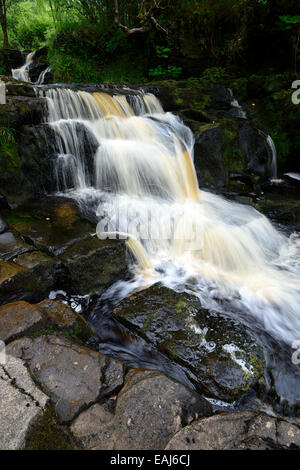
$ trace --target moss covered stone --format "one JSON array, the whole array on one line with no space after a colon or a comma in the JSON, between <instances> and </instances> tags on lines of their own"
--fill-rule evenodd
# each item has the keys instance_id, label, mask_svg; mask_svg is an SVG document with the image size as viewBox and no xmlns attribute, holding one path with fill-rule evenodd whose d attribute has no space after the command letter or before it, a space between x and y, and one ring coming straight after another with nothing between
<instances>
[{"instance_id":1,"label":"moss covered stone","mask_svg":"<svg viewBox=\"0 0 300 470\"><path fill-rule=\"evenodd\" d=\"M67 428L57 423L55 419L55 412L53 406L49 406L45 413L36 420L27 433L26 437L24 450L69 450L78 449L78 446L74 442L70 433Z\"/></svg>"},{"instance_id":2,"label":"moss covered stone","mask_svg":"<svg viewBox=\"0 0 300 470\"><path fill-rule=\"evenodd\" d=\"M193 372L202 386L205 393L218 399L233 400L239 398L259 381L263 374L265 365L262 352L254 337L245 327L234 321L217 314L212 313L202 308L200 302L196 297L183 293L177 293L160 285L156 285L122 301L113 311L114 316L128 327L143 337L172 359Z\"/></svg>"}]
</instances>

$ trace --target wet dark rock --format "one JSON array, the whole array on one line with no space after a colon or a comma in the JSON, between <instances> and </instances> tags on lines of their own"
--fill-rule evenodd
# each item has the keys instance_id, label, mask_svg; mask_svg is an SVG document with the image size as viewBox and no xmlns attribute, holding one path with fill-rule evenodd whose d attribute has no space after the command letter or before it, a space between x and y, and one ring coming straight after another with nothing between
<instances>
[{"instance_id":1,"label":"wet dark rock","mask_svg":"<svg viewBox=\"0 0 300 470\"><path fill-rule=\"evenodd\" d=\"M13 68L17 68L21 67L24 61L24 58L22 52L18 50L12 49L0 49L0 64L3 71L2 73L5 73L9 75L11 74L11 69Z\"/></svg>"},{"instance_id":2,"label":"wet dark rock","mask_svg":"<svg viewBox=\"0 0 300 470\"><path fill-rule=\"evenodd\" d=\"M177 433L170 441L166 447L166 450L243 450L300 449L300 430L298 426L258 411L243 411L239 412L224 413L196 421Z\"/></svg>"},{"instance_id":3,"label":"wet dark rock","mask_svg":"<svg viewBox=\"0 0 300 470\"><path fill-rule=\"evenodd\" d=\"M47 296L50 290L54 288L59 269L59 262L46 254L46 253L39 251L32 251L20 255L14 259L14 262L20 266L28 268L32 274L33 282L36 278L36 284L33 290L32 300L39 300Z\"/></svg>"},{"instance_id":4,"label":"wet dark rock","mask_svg":"<svg viewBox=\"0 0 300 470\"><path fill-rule=\"evenodd\" d=\"M50 290L55 286L56 280L59 270L59 263L45 253L36 251L30 251L26 248L25 253L19 254L10 261L0 261L0 305L18 300L25 300L34 302L39 301L47 296ZM21 245L21 252L25 250Z\"/></svg>"},{"instance_id":5,"label":"wet dark rock","mask_svg":"<svg viewBox=\"0 0 300 470\"><path fill-rule=\"evenodd\" d=\"M61 422L69 422L83 409L94 403L100 398L112 393L115 387L119 388L123 380L123 364L78 344L62 336L47 335L31 340L27 338L17 340L8 346L7 351L11 355L22 358L28 366L35 381L50 398L55 405L56 415ZM110 363L114 363L118 371L119 378L116 383L116 372L110 375L111 368Z\"/></svg>"},{"instance_id":6,"label":"wet dark rock","mask_svg":"<svg viewBox=\"0 0 300 470\"><path fill-rule=\"evenodd\" d=\"M17 80L11 79L7 80L5 80L7 97L28 97L35 98L36 94L33 86L30 84L26 82L21 82Z\"/></svg>"},{"instance_id":7,"label":"wet dark rock","mask_svg":"<svg viewBox=\"0 0 300 470\"><path fill-rule=\"evenodd\" d=\"M45 124L42 124L34 126L29 125L21 127L20 136L18 140L19 150L23 174L30 183L33 195L44 194L58 189L54 171L57 154L58 150L55 143L55 132L51 127Z\"/></svg>"},{"instance_id":8,"label":"wet dark rock","mask_svg":"<svg viewBox=\"0 0 300 470\"><path fill-rule=\"evenodd\" d=\"M36 200L12 210L5 216L5 220L17 231L21 234L23 238L35 248L57 255L63 253L71 245L75 242L83 239L95 231L95 226L81 217L75 202L66 198L51 197L38 200Z\"/></svg>"},{"instance_id":9,"label":"wet dark rock","mask_svg":"<svg viewBox=\"0 0 300 470\"><path fill-rule=\"evenodd\" d=\"M83 317L76 312L67 305L59 301L47 299L37 304L37 308L46 316L46 321L48 322L56 328L60 330L66 330L69 335L71 334L82 340L86 340L92 336L93 331Z\"/></svg>"},{"instance_id":10,"label":"wet dark rock","mask_svg":"<svg viewBox=\"0 0 300 470\"><path fill-rule=\"evenodd\" d=\"M265 200L257 201L254 206L257 210L261 212L273 221L279 223L290 226L296 227L300 227L300 205L299 201L291 200L275 200L263 199Z\"/></svg>"},{"instance_id":11,"label":"wet dark rock","mask_svg":"<svg viewBox=\"0 0 300 470\"><path fill-rule=\"evenodd\" d=\"M172 359L191 370L197 377L205 392L209 396L228 401L237 399L254 386L262 376L264 371L264 363L262 351L252 334L237 322L206 310L202 308L200 302L196 297L183 293L177 293L160 285L156 285L122 301L113 311L114 316L120 321L143 337Z\"/></svg>"},{"instance_id":12,"label":"wet dark rock","mask_svg":"<svg viewBox=\"0 0 300 470\"><path fill-rule=\"evenodd\" d=\"M40 124L43 120L45 113L46 105L46 101L44 98L23 96L8 96L6 104L1 105L0 112L0 126L11 127L15 129L19 129L23 125L29 125Z\"/></svg>"},{"instance_id":13,"label":"wet dark rock","mask_svg":"<svg viewBox=\"0 0 300 470\"><path fill-rule=\"evenodd\" d=\"M198 180L200 187L206 185L225 186L227 182L226 168L224 159L225 143L224 137L221 126L217 124L208 124L204 125L200 125L197 130L195 130L194 162Z\"/></svg>"},{"instance_id":14,"label":"wet dark rock","mask_svg":"<svg viewBox=\"0 0 300 470\"><path fill-rule=\"evenodd\" d=\"M65 166L59 163L64 161L58 159L58 155L61 151L57 143L57 137L53 128L46 124L40 124L34 126L30 125L22 127L20 131L19 146L19 152L21 160L23 173L31 184L34 194L43 194L59 190L65 190L65 183L69 189L74 187L74 181L70 172L68 172ZM92 133L81 123L71 123L65 123L66 128L71 125L75 126L76 133L78 138L79 153L85 157L86 170L86 174L91 175L91 184L93 183L92 179L94 163L93 158L98 147L98 143Z\"/></svg>"},{"instance_id":15,"label":"wet dark rock","mask_svg":"<svg viewBox=\"0 0 300 470\"><path fill-rule=\"evenodd\" d=\"M67 268L68 274L67 286L68 291L82 295L94 293L100 293L105 288L124 275L127 269L126 256L126 247L124 241L114 240L100 240L96 236L87 238L74 244L66 250L60 258L63 264Z\"/></svg>"},{"instance_id":16,"label":"wet dark rock","mask_svg":"<svg viewBox=\"0 0 300 470\"><path fill-rule=\"evenodd\" d=\"M18 300L32 300L36 286L37 280L28 268L22 267L17 264L13 262L8 262L0 261L0 305L1 305Z\"/></svg>"},{"instance_id":17,"label":"wet dark rock","mask_svg":"<svg viewBox=\"0 0 300 470\"><path fill-rule=\"evenodd\" d=\"M272 159L272 156L266 140L266 135L265 135L248 122L244 122L241 127L239 133L241 149L246 165L246 172L253 173L262 177L266 177L270 175L270 167Z\"/></svg>"},{"instance_id":18,"label":"wet dark rock","mask_svg":"<svg viewBox=\"0 0 300 470\"><path fill-rule=\"evenodd\" d=\"M23 301L19 301L3 305L0 309L0 340L1 340L7 343L17 338L17 337L32 333L40 329L44 323L44 317L39 309L35 306Z\"/></svg>"},{"instance_id":19,"label":"wet dark rock","mask_svg":"<svg viewBox=\"0 0 300 470\"><path fill-rule=\"evenodd\" d=\"M118 395L114 413L110 413L103 405L97 404L80 414L71 427L72 432L85 448L101 450L107 449L124 450L142 450L163 449L172 435L199 416L208 416L211 412L210 405L201 397L184 386L159 372L137 370L129 373L124 386Z\"/></svg>"}]
</instances>

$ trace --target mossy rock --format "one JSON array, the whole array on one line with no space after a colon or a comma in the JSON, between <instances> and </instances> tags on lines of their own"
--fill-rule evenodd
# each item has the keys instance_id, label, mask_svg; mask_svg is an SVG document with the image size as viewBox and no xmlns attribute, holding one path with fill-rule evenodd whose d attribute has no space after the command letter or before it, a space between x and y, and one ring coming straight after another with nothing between
<instances>
[{"instance_id":1,"label":"mossy rock","mask_svg":"<svg viewBox=\"0 0 300 470\"><path fill-rule=\"evenodd\" d=\"M96 237L90 237L72 245L60 258L68 273L66 284L66 289L71 292L83 295L96 293L100 293L108 286L124 275L127 271L126 252L126 247L124 241L114 240L100 240Z\"/></svg>"},{"instance_id":2,"label":"mossy rock","mask_svg":"<svg viewBox=\"0 0 300 470\"><path fill-rule=\"evenodd\" d=\"M124 300L114 308L113 315L121 322L148 341L172 359L193 372L203 387L204 393L210 396L229 401L238 399L255 385L263 375L265 366L262 351L251 332L237 322L202 308L200 302L196 297L183 293L177 293L163 286L155 285Z\"/></svg>"},{"instance_id":3,"label":"mossy rock","mask_svg":"<svg viewBox=\"0 0 300 470\"><path fill-rule=\"evenodd\" d=\"M93 331L84 318L68 306L61 302L54 300L47 299L37 304L37 306L46 316L47 322L49 323L50 329L45 330L47 335L50 331L51 327L53 327L53 331L58 330L63 332L68 337L85 341L92 337Z\"/></svg>"},{"instance_id":4,"label":"mossy rock","mask_svg":"<svg viewBox=\"0 0 300 470\"><path fill-rule=\"evenodd\" d=\"M255 203L255 208L261 212L273 221L281 224L295 226L300 227L300 201L285 201L263 200Z\"/></svg>"},{"instance_id":5,"label":"mossy rock","mask_svg":"<svg viewBox=\"0 0 300 470\"><path fill-rule=\"evenodd\" d=\"M55 418L55 412L52 404L33 424L26 435L25 445L24 450L71 450L78 449L78 445L76 445L74 440L66 427L58 424Z\"/></svg>"}]
</instances>

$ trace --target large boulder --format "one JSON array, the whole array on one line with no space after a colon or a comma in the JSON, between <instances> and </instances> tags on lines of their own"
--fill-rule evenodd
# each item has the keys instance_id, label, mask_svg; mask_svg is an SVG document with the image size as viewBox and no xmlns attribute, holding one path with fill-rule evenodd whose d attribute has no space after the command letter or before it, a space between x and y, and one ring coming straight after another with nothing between
<instances>
[{"instance_id":1,"label":"large boulder","mask_svg":"<svg viewBox=\"0 0 300 470\"><path fill-rule=\"evenodd\" d=\"M119 303L113 310L113 316L140 335L172 359L185 367L196 375L199 384L209 396L229 401L238 399L255 385L263 375L265 365L262 350L258 345L254 336L237 322L202 308L200 302L196 297L183 293L177 293L165 287L159 285L155 285L150 288L133 295Z\"/></svg>"},{"instance_id":2,"label":"large boulder","mask_svg":"<svg viewBox=\"0 0 300 470\"><path fill-rule=\"evenodd\" d=\"M170 437L197 417L210 415L211 407L204 399L181 384L159 372L137 370L129 373L124 386L118 395L114 413L110 412L104 405L96 404L80 415L71 426L71 431L86 449L107 450L159 450L164 448Z\"/></svg>"}]
</instances>

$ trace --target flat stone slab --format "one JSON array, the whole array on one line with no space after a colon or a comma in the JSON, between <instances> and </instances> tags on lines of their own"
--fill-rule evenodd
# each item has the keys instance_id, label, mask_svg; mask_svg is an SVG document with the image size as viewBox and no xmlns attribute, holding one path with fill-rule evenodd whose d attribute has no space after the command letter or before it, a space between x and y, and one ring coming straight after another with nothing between
<instances>
[{"instance_id":1,"label":"flat stone slab","mask_svg":"<svg viewBox=\"0 0 300 470\"><path fill-rule=\"evenodd\" d=\"M114 360L64 337L57 335L47 335L32 339L26 338L18 340L10 344L7 349L8 353L14 356L21 357L26 363L34 379L50 397L55 406L57 417L62 422L71 421L81 410L97 401L101 397L111 394L123 384L123 366L121 362Z\"/></svg>"},{"instance_id":2,"label":"flat stone slab","mask_svg":"<svg viewBox=\"0 0 300 470\"><path fill-rule=\"evenodd\" d=\"M110 413L103 405L96 404L79 415L71 426L71 431L86 449L107 450L146 450L151 449L156 450L163 449L171 437L184 426L199 416L208 416L211 412L211 408L208 402L194 392L160 372L141 370L133 370L127 375L125 384L118 396L114 413Z\"/></svg>"},{"instance_id":3,"label":"flat stone slab","mask_svg":"<svg viewBox=\"0 0 300 470\"><path fill-rule=\"evenodd\" d=\"M41 328L44 322L44 318L40 310L35 306L23 301L19 301L0 306L0 339L6 343L7 343L20 336L28 334Z\"/></svg>"},{"instance_id":4,"label":"flat stone slab","mask_svg":"<svg viewBox=\"0 0 300 470\"><path fill-rule=\"evenodd\" d=\"M0 364L0 450L15 450L22 449L25 444L26 435L30 427L35 421L44 411L49 399L44 393L37 388L30 376L22 360L8 355L6 364Z\"/></svg>"},{"instance_id":5,"label":"flat stone slab","mask_svg":"<svg viewBox=\"0 0 300 470\"><path fill-rule=\"evenodd\" d=\"M223 413L211 417L198 420L181 430L171 439L166 447L166 450L181 450L185 451L198 450L244 450L248 449L253 450L282 449L300 449L300 429L298 426L258 411L240 411L242 412Z\"/></svg>"}]
</instances>

